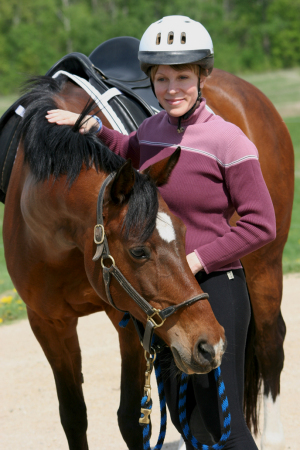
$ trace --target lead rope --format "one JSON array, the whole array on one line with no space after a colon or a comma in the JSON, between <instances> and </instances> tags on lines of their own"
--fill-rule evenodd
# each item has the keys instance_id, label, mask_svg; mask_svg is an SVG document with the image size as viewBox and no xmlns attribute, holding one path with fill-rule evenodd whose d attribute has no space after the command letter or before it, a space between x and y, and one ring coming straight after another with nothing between
<instances>
[{"instance_id":1,"label":"lead rope","mask_svg":"<svg viewBox=\"0 0 300 450\"><path fill-rule=\"evenodd\" d=\"M190 428L188 424L186 412L186 396L188 381L188 377L186 373L182 373L180 382L179 399L178 407L179 409L179 416L181 427L183 431L185 437L191 444L195 449L200 450L221 450L224 446L231 433L231 415L229 411L229 406L228 401L225 390L225 386L221 376L221 370L219 366L217 369L214 369L214 376L217 383L218 392L221 403L222 412L223 418L223 433L218 443L211 446L199 443L196 438L192 434Z\"/></svg>"},{"instance_id":2,"label":"lead rope","mask_svg":"<svg viewBox=\"0 0 300 450\"><path fill-rule=\"evenodd\" d=\"M153 450L161 450L166 434L167 419L166 402L163 381L161 374L161 367L156 357L156 353L151 354L147 358L147 352L145 352L145 356L147 364L147 368L145 374L145 379L144 396L141 402L141 417L138 422L143 426L143 450L150 450L151 427L150 416L152 409L150 378L154 364L160 404L160 431L157 443Z\"/></svg>"},{"instance_id":3,"label":"lead rope","mask_svg":"<svg viewBox=\"0 0 300 450\"><path fill-rule=\"evenodd\" d=\"M161 418L160 427L160 431L157 443L153 450L161 450L165 439L167 422L166 403L163 381L161 371L161 366L155 352L152 355L145 351L146 367L145 378L144 395L141 401L141 417L138 421L143 428L143 450L151 450L150 444L151 432L151 428L150 415L152 411L152 404L150 378L154 366L156 376L160 405L160 412ZM217 386L218 394L220 399L223 419L223 433L218 443L211 445L201 444L192 434L187 420L186 407L186 396L188 381L188 375L182 372L180 381L178 409L179 409L179 418L182 430L187 441L197 450L222 450L231 433L231 415L229 409L229 405L224 383L221 374L221 370L219 366L213 371ZM130 318L130 315L126 313L119 325L125 328Z\"/></svg>"}]
</instances>

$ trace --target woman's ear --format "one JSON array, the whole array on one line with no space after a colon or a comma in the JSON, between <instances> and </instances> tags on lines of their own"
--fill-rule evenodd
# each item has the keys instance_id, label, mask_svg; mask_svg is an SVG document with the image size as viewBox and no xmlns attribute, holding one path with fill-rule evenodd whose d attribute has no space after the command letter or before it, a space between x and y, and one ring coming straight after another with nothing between
<instances>
[{"instance_id":1,"label":"woman's ear","mask_svg":"<svg viewBox=\"0 0 300 450\"><path fill-rule=\"evenodd\" d=\"M200 89L201 89L203 88L205 83L207 79L207 77L205 75L201 74L200 79Z\"/></svg>"}]
</instances>

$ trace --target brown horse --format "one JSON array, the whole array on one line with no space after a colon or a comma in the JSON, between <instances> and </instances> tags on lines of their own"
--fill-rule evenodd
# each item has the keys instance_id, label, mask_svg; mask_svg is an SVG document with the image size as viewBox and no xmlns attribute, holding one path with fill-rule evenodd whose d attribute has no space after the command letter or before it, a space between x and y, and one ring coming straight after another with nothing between
<instances>
[{"instance_id":1,"label":"brown horse","mask_svg":"<svg viewBox=\"0 0 300 450\"><path fill-rule=\"evenodd\" d=\"M175 310L179 303L203 297L203 293L190 270L185 257L185 226L171 213L155 187L166 183L179 157L178 150L170 157L152 166L144 173L135 172L130 163L115 155L92 134L80 135L77 125L73 128L48 124L45 118L46 111L55 108L63 108L80 112L86 104L87 96L81 89L63 79L54 80L48 77L41 77L23 100L26 111L22 125L22 135L7 194L3 230L5 253L9 274L21 297L26 303L30 325L53 370L59 402L60 417L71 450L87 450L88 446L86 434L87 416L82 389L81 356L76 328L79 317L104 310L118 330L122 360L121 399L118 415L120 428L129 450L143 449L141 429L138 423L140 402L143 392L145 361L139 338L131 323L124 330L117 325L124 315L120 310L128 311L143 324L158 323L157 333L173 351L178 367L188 373L206 373L220 364L225 345L224 329L217 322L206 298ZM113 278L107 291L107 280L101 277L117 267L137 292L133 297ZM149 308L156 308L152 320L132 299L138 295L147 300ZM160 324L161 308L174 309L175 313ZM101 261L93 257L96 249L104 255ZM97 205L99 191L101 214ZM105 190L99 189L107 183ZM102 237L105 245L105 254L103 248ZM106 177L113 173L112 179Z\"/></svg>"},{"instance_id":2,"label":"brown horse","mask_svg":"<svg viewBox=\"0 0 300 450\"><path fill-rule=\"evenodd\" d=\"M215 68L203 89L203 96L207 99L207 103L215 113L240 127L258 149L262 171L274 204L277 223L277 236L275 240L242 260L246 275L253 313L249 331L246 355L244 408L248 426L258 432L258 397L262 382L263 386L265 412L262 445L263 450L284 450L284 438L279 409L280 379L284 359L283 344L285 333L285 326L280 309L282 294L282 254L288 235L291 220L294 186L294 162L293 147L287 128L273 105L258 89L240 78ZM80 97L80 90L72 86L73 96ZM238 217L232 217L233 225ZM102 117L105 124L109 126L106 120Z\"/></svg>"},{"instance_id":3,"label":"brown horse","mask_svg":"<svg viewBox=\"0 0 300 450\"><path fill-rule=\"evenodd\" d=\"M282 370L284 358L283 345L286 328L280 309L282 294L282 254L288 235L291 218L294 188L294 158L292 142L288 131L282 119L270 101L256 88L244 80L223 71L215 69L205 85L203 92L208 104L216 114L240 127L258 149L262 171L272 199L276 215L277 235L274 241L244 258L242 262L245 270L253 313L247 348L245 378L245 408L247 423L257 431L258 421L256 405L261 381L263 381L265 420L262 441L262 450L284 450L283 430L279 417L280 374Z\"/></svg>"},{"instance_id":4,"label":"brown horse","mask_svg":"<svg viewBox=\"0 0 300 450\"><path fill-rule=\"evenodd\" d=\"M262 444L264 450L282 450L284 446L284 438L278 412L278 402L280 390L280 375L283 365L283 343L285 332L285 326L280 310L282 291L282 253L288 234L292 209L294 174L292 143L286 127L271 102L256 88L239 78L215 68L202 93L213 111L229 121L239 126L258 148L262 170L273 201L277 220L277 237L273 242L243 259L253 312L246 354L245 407L247 423L257 429L258 420L256 407L260 385L263 380L264 396L266 411ZM7 258L10 263L10 273L18 288L23 284L23 298L30 300L34 295L37 303L45 304L42 299L47 287L40 284L36 295L33 291L38 286L34 279L29 285L24 273L35 267L38 273L37 280L42 279L41 268L48 285L47 294L52 283L46 270L46 261L38 263L31 251L30 256L26 256L27 249L24 249L24 237L33 232L24 221L24 216L20 209L20 199L25 186L35 181L27 165L23 163L23 150L20 146L7 196L4 229ZM137 357L139 344L131 328L126 331L118 329L120 338L122 359L121 402L119 412L119 425L124 438L130 448L142 448L138 439L133 443L133 435L141 435L137 425L138 407L132 405L138 404L143 382L141 357ZM76 310L83 314L104 308L116 326L120 316L104 303L100 306L100 301L90 284L86 280L82 283L86 290L81 290L79 280L72 292L77 301ZM95 203L96 191L103 180L91 170L84 176L82 172L67 194L72 204L71 193L76 192L80 199L84 193L84 202ZM87 95L78 86L68 82L60 93L58 106L79 113L87 100ZM45 208L47 219L49 206L44 203L49 194L57 192L56 201L52 208L56 208L62 200L55 188L62 185L59 179L48 192L49 184L42 184L44 192L37 191L41 207ZM57 306L65 304L64 293L69 282L74 286L75 279L70 280L72 271L66 269L66 264L62 264L66 282L57 289L60 294ZM34 223L46 222L42 241L47 247L48 221L35 210ZM68 259L73 268L77 265L75 260L82 261L81 247ZM80 294L91 295L94 300L90 300L88 312ZM68 221L59 232L63 235L72 222ZM131 340L131 351L126 346L128 333ZM21 227L21 233L15 233L14 226ZM126 387L128 382L131 386L130 398ZM47 314L54 301L53 298L46 309ZM105 125L110 126L104 116L100 115ZM87 194L86 183L94 193ZM77 269L76 276L82 276L82 271ZM22 258L26 260L26 267L22 267ZM133 366L140 375L135 377ZM128 411L132 411L132 418L128 419L129 415ZM80 404L84 407L80 393ZM53 218L57 220L57 210ZM82 179L83 189L79 187ZM79 347L76 340L76 352ZM14 228L8 230L12 223ZM41 334L45 332L41 326Z\"/></svg>"}]
</instances>

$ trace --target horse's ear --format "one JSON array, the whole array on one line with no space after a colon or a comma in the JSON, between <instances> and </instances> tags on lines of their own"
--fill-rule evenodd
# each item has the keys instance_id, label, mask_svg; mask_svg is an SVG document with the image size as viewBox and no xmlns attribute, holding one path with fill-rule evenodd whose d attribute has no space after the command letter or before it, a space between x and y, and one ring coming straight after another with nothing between
<instances>
[{"instance_id":1,"label":"horse's ear","mask_svg":"<svg viewBox=\"0 0 300 450\"><path fill-rule=\"evenodd\" d=\"M144 170L143 173L148 175L152 178L158 188L159 187L165 185L168 181L171 174L178 161L182 149L178 146L171 156L167 157L156 163L155 163Z\"/></svg>"},{"instance_id":2,"label":"horse's ear","mask_svg":"<svg viewBox=\"0 0 300 450\"><path fill-rule=\"evenodd\" d=\"M134 185L135 179L135 175L133 167L130 159L128 159L118 171L112 183L110 191L110 196L113 202L120 205L121 204L128 200L128 198Z\"/></svg>"}]
</instances>

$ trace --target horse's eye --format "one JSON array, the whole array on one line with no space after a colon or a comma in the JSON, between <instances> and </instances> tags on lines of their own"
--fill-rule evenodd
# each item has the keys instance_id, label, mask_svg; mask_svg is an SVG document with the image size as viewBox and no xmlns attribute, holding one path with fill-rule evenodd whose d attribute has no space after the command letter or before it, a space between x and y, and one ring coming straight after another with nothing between
<instances>
[{"instance_id":1,"label":"horse's eye","mask_svg":"<svg viewBox=\"0 0 300 450\"><path fill-rule=\"evenodd\" d=\"M129 250L131 255L136 259L144 259L149 257L150 255L150 253L148 249L144 247L137 247Z\"/></svg>"}]
</instances>

